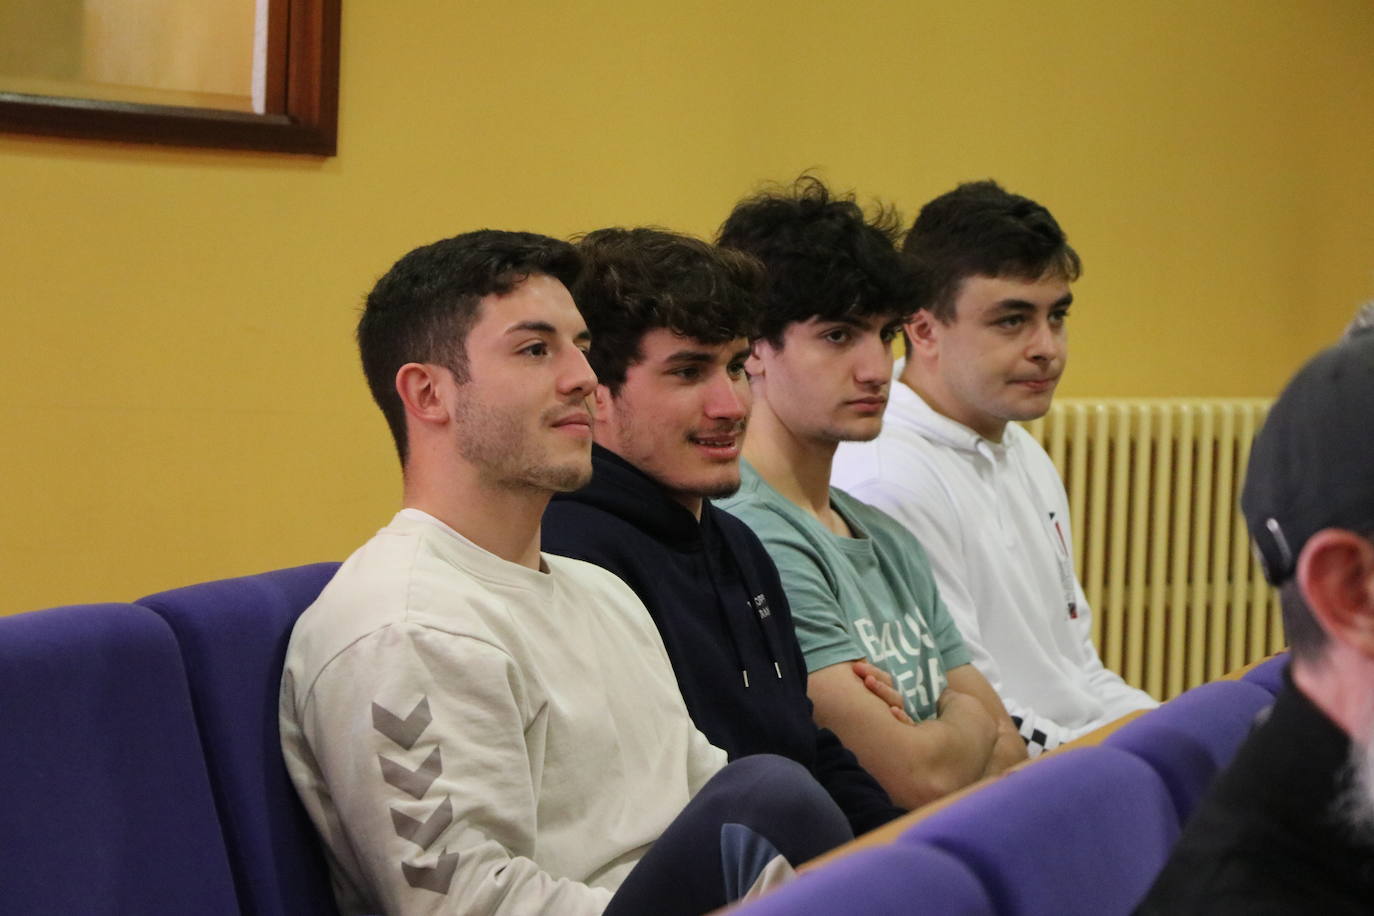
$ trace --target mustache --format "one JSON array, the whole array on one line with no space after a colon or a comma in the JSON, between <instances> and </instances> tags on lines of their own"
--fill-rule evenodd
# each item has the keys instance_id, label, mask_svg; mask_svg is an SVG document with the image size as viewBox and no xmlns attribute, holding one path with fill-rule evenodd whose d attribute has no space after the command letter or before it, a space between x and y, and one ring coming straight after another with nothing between
<instances>
[{"instance_id":1,"label":"mustache","mask_svg":"<svg viewBox=\"0 0 1374 916\"><path fill-rule=\"evenodd\" d=\"M747 426L747 420L742 419L737 421L729 421L703 429L695 429L688 434L688 438L695 439L711 438L721 436L736 436L743 435Z\"/></svg>"}]
</instances>

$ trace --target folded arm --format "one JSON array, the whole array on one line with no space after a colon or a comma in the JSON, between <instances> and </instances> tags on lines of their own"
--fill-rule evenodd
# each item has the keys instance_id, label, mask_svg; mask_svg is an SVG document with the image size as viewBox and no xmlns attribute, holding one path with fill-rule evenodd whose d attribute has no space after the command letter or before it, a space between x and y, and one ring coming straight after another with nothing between
<instances>
[{"instance_id":1,"label":"folded arm","mask_svg":"<svg viewBox=\"0 0 1374 916\"><path fill-rule=\"evenodd\" d=\"M939 716L912 725L897 719L886 702L855 676L853 660L812 671L807 684L818 724L834 731L900 807L915 808L975 781L988 772L999 737L998 722L977 697L952 689L941 696Z\"/></svg>"}]
</instances>

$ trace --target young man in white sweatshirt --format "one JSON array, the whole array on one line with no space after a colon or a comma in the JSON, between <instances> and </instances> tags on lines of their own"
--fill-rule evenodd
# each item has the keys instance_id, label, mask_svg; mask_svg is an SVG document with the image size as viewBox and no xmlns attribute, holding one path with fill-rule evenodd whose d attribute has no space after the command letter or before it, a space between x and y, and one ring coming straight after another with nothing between
<instances>
[{"instance_id":1,"label":"young man in white sweatshirt","mask_svg":"<svg viewBox=\"0 0 1374 916\"><path fill-rule=\"evenodd\" d=\"M357 332L364 370L394 437L403 468L404 509L350 558L294 628L282 680L280 721L287 768L327 848L336 895L344 913L699 913L725 904L849 835L844 817L804 769L789 760L763 755L731 763L692 726L654 623L628 586L601 568L539 552L540 517L552 494L584 485L591 473L593 373L585 357L590 335L568 292L582 265L574 247L541 235L482 230L420 248L401 259L371 292Z\"/></svg>"},{"instance_id":2,"label":"young man in white sweatshirt","mask_svg":"<svg viewBox=\"0 0 1374 916\"><path fill-rule=\"evenodd\" d=\"M999 693L1033 756L1135 710L1156 706L1153 699L1104 667L1091 640L1091 611L1075 575L1068 505L1063 485L1046 452L1016 422L1046 414L1067 359L1067 318L1081 262L1051 214L1041 205L986 181L965 184L925 205L902 246L914 267L918 309L904 327L910 353L891 396L883 432L875 441L845 443L835 455L834 483L896 517L925 547L943 597L978 667Z\"/></svg>"}]
</instances>

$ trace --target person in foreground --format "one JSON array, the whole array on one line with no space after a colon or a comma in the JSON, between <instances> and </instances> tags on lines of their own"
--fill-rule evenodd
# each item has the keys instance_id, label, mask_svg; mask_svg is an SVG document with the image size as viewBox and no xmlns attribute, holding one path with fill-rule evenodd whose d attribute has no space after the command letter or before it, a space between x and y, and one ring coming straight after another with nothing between
<instances>
[{"instance_id":1,"label":"person in foreground","mask_svg":"<svg viewBox=\"0 0 1374 916\"><path fill-rule=\"evenodd\" d=\"M921 545L889 516L829 485L832 457L840 441L869 439L879 434L892 371L891 341L910 312L910 279L893 245L895 218L882 213L870 223L853 199L834 197L815 179L803 179L788 192L763 194L738 204L721 229L720 244L755 255L767 269L768 285L759 336L745 365L756 400L739 493L720 504L754 528L778 566L809 670L808 689L819 725L833 730L898 804L912 809L1024 759L1027 753L999 698L975 667L940 597ZM852 676L852 665L862 659L890 673L910 720L896 715Z\"/></svg>"},{"instance_id":2,"label":"person in foreground","mask_svg":"<svg viewBox=\"0 0 1374 916\"><path fill-rule=\"evenodd\" d=\"M842 815L802 766L764 754L732 763L694 729L657 632L643 605L617 577L588 564L539 552L540 517L552 493L579 488L589 479L594 375L585 358L590 335L568 292L581 267L574 247L539 235L483 230L418 248L395 264L370 293L357 332L365 375L393 434L403 467L404 509L347 561L292 631L281 688L280 724L287 769L326 846L338 904L344 913L701 913L763 885L850 835Z\"/></svg>"},{"instance_id":3,"label":"person in foreground","mask_svg":"<svg viewBox=\"0 0 1374 916\"><path fill-rule=\"evenodd\" d=\"M1267 578L1278 587L1291 658L1284 686L1267 718L1247 740L1192 817L1166 866L1138 911L1143 914L1368 913L1374 910L1374 539L1374 335L1359 335L1319 354L1294 377L1271 410L1253 446L1240 504Z\"/></svg>"},{"instance_id":4,"label":"person in foreground","mask_svg":"<svg viewBox=\"0 0 1374 916\"><path fill-rule=\"evenodd\" d=\"M893 385L883 431L874 441L843 443L836 454L833 483L897 518L925 548L942 596L977 666L1002 698L1032 757L1133 711L1155 707L1156 701L1103 666L1092 640L1091 610L1075 574L1067 495L1051 459L1031 435L1013 422L1039 418L1048 411L1067 360L1067 319L1081 262L1049 210L988 180L964 184L926 204L906 236L903 251L914 265L918 309L904 327L909 352L898 383Z\"/></svg>"},{"instance_id":5,"label":"person in foreground","mask_svg":"<svg viewBox=\"0 0 1374 916\"><path fill-rule=\"evenodd\" d=\"M733 759L757 753L777 753L805 765L844 812L857 835L903 813L830 731L816 727L806 692L806 670L776 568L749 527L712 505L711 499L731 494L739 487L739 457L752 400L743 368L758 317L763 273L755 260L692 238L654 229L604 229L587 235L578 246L587 264L573 294L593 336L589 359L597 375L592 482L578 491L556 495L543 516L544 550L601 565L623 579L645 603L660 631L689 711L698 727ZM861 671L885 691L888 704L901 705L881 671Z\"/></svg>"}]
</instances>

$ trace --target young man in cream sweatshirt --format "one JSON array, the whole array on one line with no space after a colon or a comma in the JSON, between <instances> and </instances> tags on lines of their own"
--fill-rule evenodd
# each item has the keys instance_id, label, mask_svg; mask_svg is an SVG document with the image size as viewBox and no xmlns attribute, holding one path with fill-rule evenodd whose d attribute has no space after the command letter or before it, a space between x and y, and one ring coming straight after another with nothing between
<instances>
[{"instance_id":1,"label":"young man in cream sweatshirt","mask_svg":"<svg viewBox=\"0 0 1374 916\"><path fill-rule=\"evenodd\" d=\"M653 621L628 586L602 569L540 552L540 518L553 492L576 489L590 478L594 376L585 357L590 335L568 292L582 265L574 247L541 235L483 230L421 247L402 258L370 293L357 333L365 374L393 434L403 467L403 509L347 562L293 629L281 690L281 733L289 773L327 848L337 899L344 913L700 913L785 877L791 866L848 837L846 820L803 767L767 754L731 763L692 726Z\"/></svg>"}]
</instances>

